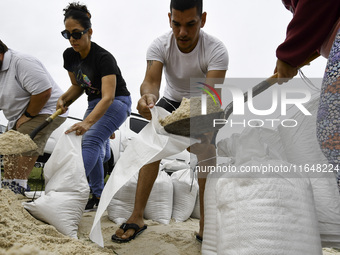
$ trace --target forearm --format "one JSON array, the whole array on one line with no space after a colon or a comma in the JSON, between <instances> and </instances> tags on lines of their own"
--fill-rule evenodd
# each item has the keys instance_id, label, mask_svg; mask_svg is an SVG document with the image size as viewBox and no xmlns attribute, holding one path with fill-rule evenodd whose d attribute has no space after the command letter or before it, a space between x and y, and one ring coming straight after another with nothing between
<instances>
[{"instance_id":1,"label":"forearm","mask_svg":"<svg viewBox=\"0 0 340 255\"><path fill-rule=\"evenodd\" d=\"M38 115L41 110L45 105L49 99L51 95L51 90L53 89L49 89L37 95L32 95L30 99L30 101L25 111L29 113L32 116L34 116Z\"/></svg>"},{"instance_id":2,"label":"forearm","mask_svg":"<svg viewBox=\"0 0 340 255\"><path fill-rule=\"evenodd\" d=\"M113 101L113 99L108 97L105 98L105 97L100 100L92 111L84 120L85 123L90 125L91 126L97 122L105 113L112 103Z\"/></svg>"},{"instance_id":3,"label":"forearm","mask_svg":"<svg viewBox=\"0 0 340 255\"><path fill-rule=\"evenodd\" d=\"M143 82L140 88L141 97L138 102L137 107L138 112L145 118L150 120L152 116L151 115L150 108L154 107L159 98L159 93L161 82L162 73L163 65L161 62L157 61L147 60L147 70Z\"/></svg>"},{"instance_id":4,"label":"forearm","mask_svg":"<svg viewBox=\"0 0 340 255\"><path fill-rule=\"evenodd\" d=\"M159 85L150 83L151 82L145 81L141 84L140 91L141 96L148 94L150 94L154 95L157 99L158 101L159 97Z\"/></svg>"},{"instance_id":5,"label":"forearm","mask_svg":"<svg viewBox=\"0 0 340 255\"><path fill-rule=\"evenodd\" d=\"M147 69L145 77L140 88L140 93L142 97L145 95L150 94L154 95L157 99L158 101L159 97L159 93L161 82L163 63L162 63L158 61L148 60L147 63Z\"/></svg>"},{"instance_id":6,"label":"forearm","mask_svg":"<svg viewBox=\"0 0 340 255\"><path fill-rule=\"evenodd\" d=\"M68 102L72 102L76 100L83 94L84 90L78 85L76 85L72 84L71 87L59 98L62 99L65 103Z\"/></svg>"}]
</instances>

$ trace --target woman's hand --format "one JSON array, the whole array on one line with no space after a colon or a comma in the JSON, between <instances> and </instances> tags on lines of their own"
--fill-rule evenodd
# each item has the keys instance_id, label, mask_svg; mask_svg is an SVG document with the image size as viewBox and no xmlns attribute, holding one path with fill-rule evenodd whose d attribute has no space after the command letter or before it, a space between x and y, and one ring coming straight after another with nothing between
<instances>
[{"instance_id":1,"label":"woman's hand","mask_svg":"<svg viewBox=\"0 0 340 255\"><path fill-rule=\"evenodd\" d=\"M87 123L84 121L80 122L79 122L71 126L71 128L66 131L65 134L68 134L72 132L75 132L77 136L83 135L89 130L92 125L88 123Z\"/></svg>"},{"instance_id":2,"label":"woman's hand","mask_svg":"<svg viewBox=\"0 0 340 255\"><path fill-rule=\"evenodd\" d=\"M68 109L67 105L66 107L66 102L61 98L63 97L60 97L57 102L56 109L56 110L60 109L62 110L62 114L66 112Z\"/></svg>"}]
</instances>

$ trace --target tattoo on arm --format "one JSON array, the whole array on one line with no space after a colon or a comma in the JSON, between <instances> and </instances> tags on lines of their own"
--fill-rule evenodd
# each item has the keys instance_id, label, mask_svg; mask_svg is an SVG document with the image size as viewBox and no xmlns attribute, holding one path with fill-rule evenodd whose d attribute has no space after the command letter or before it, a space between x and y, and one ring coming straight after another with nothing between
<instances>
[{"instance_id":1,"label":"tattoo on arm","mask_svg":"<svg viewBox=\"0 0 340 255\"><path fill-rule=\"evenodd\" d=\"M153 60L147 60L147 70L151 70L150 69L153 63Z\"/></svg>"}]
</instances>

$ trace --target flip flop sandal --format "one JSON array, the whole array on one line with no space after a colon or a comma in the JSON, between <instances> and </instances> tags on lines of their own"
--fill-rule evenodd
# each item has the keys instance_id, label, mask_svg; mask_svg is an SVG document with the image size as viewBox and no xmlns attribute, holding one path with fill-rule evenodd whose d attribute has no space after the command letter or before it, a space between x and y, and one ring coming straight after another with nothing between
<instances>
[{"instance_id":1,"label":"flip flop sandal","mask_svg":"<svg viewBox=\"0 0 340 255\"><path fill-rule=\"evenodd\" d=\"M134 229L135 231L135 233L131 236L129 238L123 239L117 236L115 235L117 234L112 235L112 238L111 238L113 242L121 243L125 243L130 241L134 239L139 235L146 229L147 229L147 225L142 226L144 227L139 227L137 224L133 223L123 223L120 227L120 229L124 230L124 232L125 232L130 229Z\"/></svg>"}]
</instances>

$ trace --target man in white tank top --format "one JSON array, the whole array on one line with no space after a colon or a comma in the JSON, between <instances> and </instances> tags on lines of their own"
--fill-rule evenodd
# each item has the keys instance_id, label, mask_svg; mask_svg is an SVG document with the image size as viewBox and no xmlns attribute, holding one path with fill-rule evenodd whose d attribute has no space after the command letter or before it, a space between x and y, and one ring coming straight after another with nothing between
<instances>
[{"instance_id":1,"label":"man in white tank top","mask_svg":"<svg viewBox=\"0 0 340 255\"><path fill-rule=\"evenodd\" d=\"M179 105L183 97L187 97L196 96L190 88L190 78L220 79L224 79L228 65L228 53L223 43L217 39L200 30L204 27L206 20L206 12L202 13L202 0L172 0L170 6L169 20L172 31L167 33L153 41L147 52L147 68L144 80L141 86L141 98L138 103L137 109L142 116L151 120L151 114L149 108L155 107L156 103L170 112L176 109ZM144 166L140 171L137 187L134 209L129 219L116 232L111 239L116 242L126 242L132 240L146 228L144 224L143 215L146 204L154 182L157 176L160 162L159 161ZM201 144L197 144L190 147L190 151L197 155L198 161L205 159L211 159L201 163L202 166L208 166L215 165L216 148L213 142L213 133L202 138ZM197 240L202 240L203 236L204 218L204 213L203 198L206 178L199 178L200 196L200 214L201 212L200 228L196 236ZM166 83L164 93L164 97L159 100L159 94L163 69L165 75Z\"/></svg>"}]
</instances>

